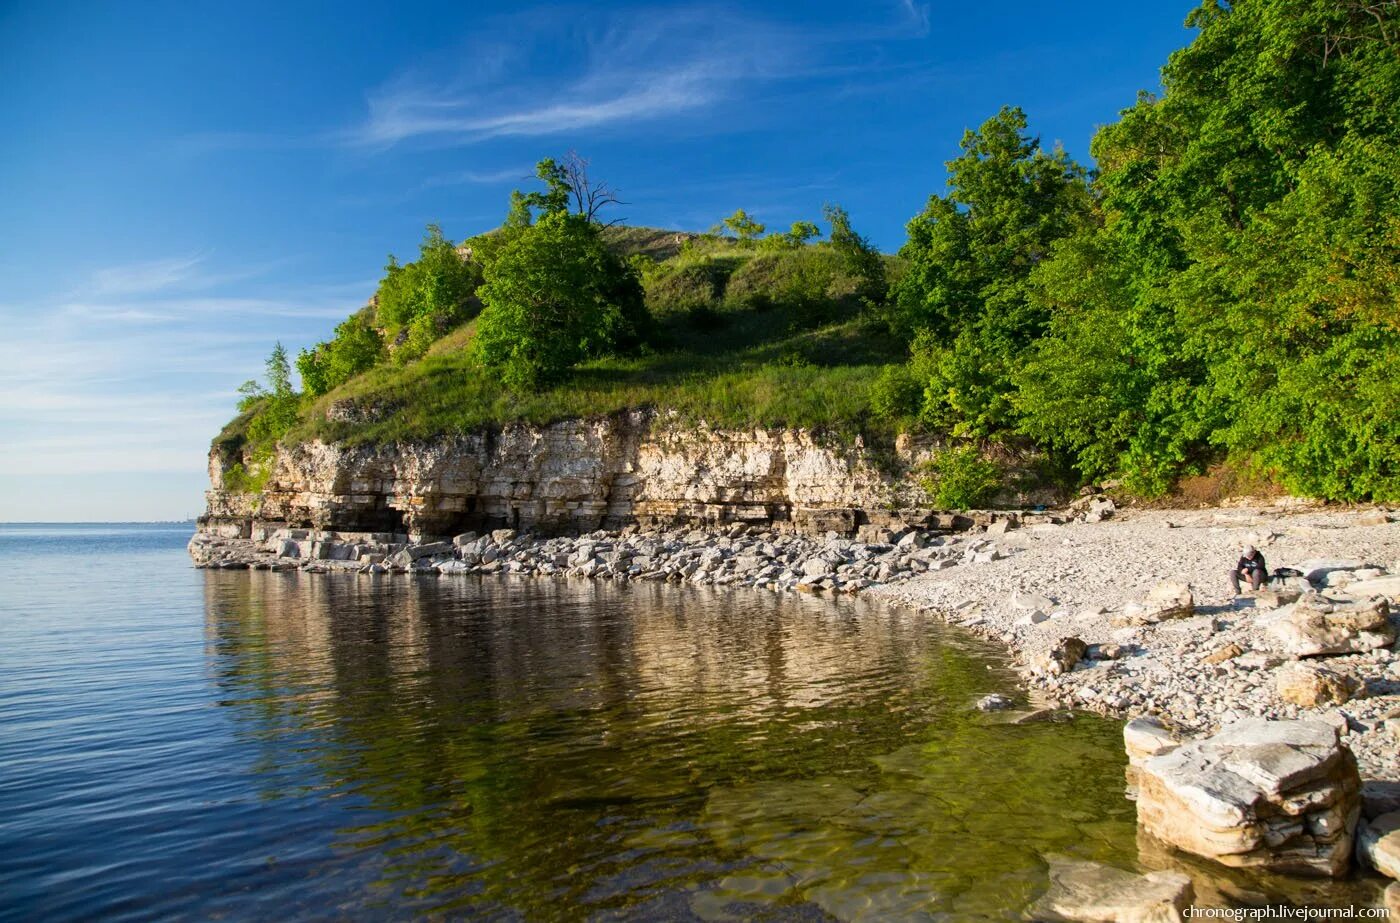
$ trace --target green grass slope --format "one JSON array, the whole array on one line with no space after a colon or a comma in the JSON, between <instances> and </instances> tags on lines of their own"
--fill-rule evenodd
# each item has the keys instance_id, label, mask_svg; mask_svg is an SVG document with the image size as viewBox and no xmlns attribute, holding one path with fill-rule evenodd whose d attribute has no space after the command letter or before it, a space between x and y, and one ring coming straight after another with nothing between
<instances>
[{"instance_id":1,"label":"green grass slope","mask_svg":"<svg viewBox=\"0 0 1400 923\"><path fill-rule=\"evenodd\" d=\"M401 364L391 359L303 406L287 439L317 438L352 443L428 439L516 421L542 423L647 408L677 412L683 420L721 427L799 427L849 434L877 435L882 428L870 416L870 388L884 367L904 361L905 349L865 315L855 282L826 245L767 248L649 228L609 228L607 240L623 254L640 256L648 307L657 324L649 343L636 354L588 361L558 385L530 394L508 389L473 363L469 350L475 319L445 333L421 358ZM220 438L235 438L239 419Z\"/></svg>"}]
</instances>

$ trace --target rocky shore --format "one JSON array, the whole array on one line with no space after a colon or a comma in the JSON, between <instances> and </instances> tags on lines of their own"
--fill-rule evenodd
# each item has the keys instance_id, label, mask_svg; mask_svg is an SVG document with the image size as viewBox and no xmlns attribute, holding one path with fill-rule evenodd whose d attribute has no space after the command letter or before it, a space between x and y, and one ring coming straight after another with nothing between
<instances>
[{"instance_id":1,"label":"rocky shore","mask_svg":"<svg viewBox=\"0 0 1400 923\"><path fill-rule=\"evenodd\" d=\"M980 568L925 575L876 591L898 604L934 609L979 635L1001 641L1013 652L1037 702L1073 706L1119 717L1157 716L1181 734L1202 734L1246 718L1316 718L1336 725L1367 777L1400 781L1400 659L1394 651L1394 605L1400 601L1400 527L1385 512L1301 510L1265 507L1215 510L1119 512L1101 523L1072 522L1014 530L996 539L997 559ZM1233 597L1225 577L1244 544L1256 544L1272 569L1291 567L1304 575L1257 593Z\"/></svg>"}]
</instances>

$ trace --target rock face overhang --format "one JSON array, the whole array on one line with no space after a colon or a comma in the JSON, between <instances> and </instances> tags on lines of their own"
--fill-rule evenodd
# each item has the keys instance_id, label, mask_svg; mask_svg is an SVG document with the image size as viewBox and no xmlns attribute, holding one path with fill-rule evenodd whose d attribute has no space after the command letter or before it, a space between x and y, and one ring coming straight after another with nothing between
<instances>
[{"instance_id":1,"label":"rock face overhang","mask_svg":"<svg viewBox=\"0 0 1400 923\"><path fill-rule=\"evenodd\" d=\"M654 412L638 411L597 419L564 421L540 426L521 424L423 442L352 446L317 441L281 446L273 457L265 488L255 495L228 490L224 476L235 460L212 451L206 525L236 527L259 520L320 529L442 535L497 526L566 533L631 525L718 524L739 522L761 526L787 525L804 531L854 533L861 525L930 517L910 479L892 477L890 467L907 471L926 450L902 441L894 459L878 457L858 440L824 439L808 431L779 429L723 430L672 424ZM906 511L902 518L890 514L896 508Z\"/></svg>"}]
</instances>

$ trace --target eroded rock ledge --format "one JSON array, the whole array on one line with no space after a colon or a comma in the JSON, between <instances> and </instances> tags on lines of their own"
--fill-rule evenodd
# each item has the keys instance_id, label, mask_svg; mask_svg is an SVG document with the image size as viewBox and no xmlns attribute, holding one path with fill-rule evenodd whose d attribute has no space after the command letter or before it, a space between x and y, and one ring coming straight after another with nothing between
<instances>
[{"instance_id":1,"label":"eroded rock ledge","mask_svg":"<svg viewBox=\"0 0 1400 923\"><path fill-rule=\"evenodd\" d=\"M416 538L506 527L546 534L580 534L603 528L741 524L818 535L831 531L854 536L862 526L881 528L970 526L977 520L938 515L925 508L915 480L906 476L931 449L903 438L891 452L873 450L860 442L823 438L805 430L720 430L680 425L662 413L637 411L604 418L565 421L543 426L519 424L421 443L351 446L314 441L280 447L266 468L261 492L235 491L229 471L246 460L218 447L210 453L208 507L200 526L229 538L250 537L255 523L345 532L404 533ZM1047 502L1049 496L1012 495L1005 506Z\"/></svg>"}]
</instances>

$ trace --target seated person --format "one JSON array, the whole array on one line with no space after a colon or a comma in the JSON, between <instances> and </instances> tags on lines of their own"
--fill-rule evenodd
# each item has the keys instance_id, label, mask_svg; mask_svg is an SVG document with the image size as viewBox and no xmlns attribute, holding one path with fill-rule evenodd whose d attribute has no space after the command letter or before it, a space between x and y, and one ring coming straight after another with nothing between
<instances>
[{"instance_id":1,"label":"seated person","mask_svg":"<svg viewBox=\"0 0 1400 923\"><path fill-rule=\"evenodd\" d=\"M1241 577L1245 578L1249 583L1251 591L1257 591L1269 578L1264 556L1253 545L1246 545L1243 549L1243 554L1238 561L1234 569L1229 572L1229 579L1232 591L1235 596L1240 595L1240 581Z\"/></svg>"}]
</instances>

